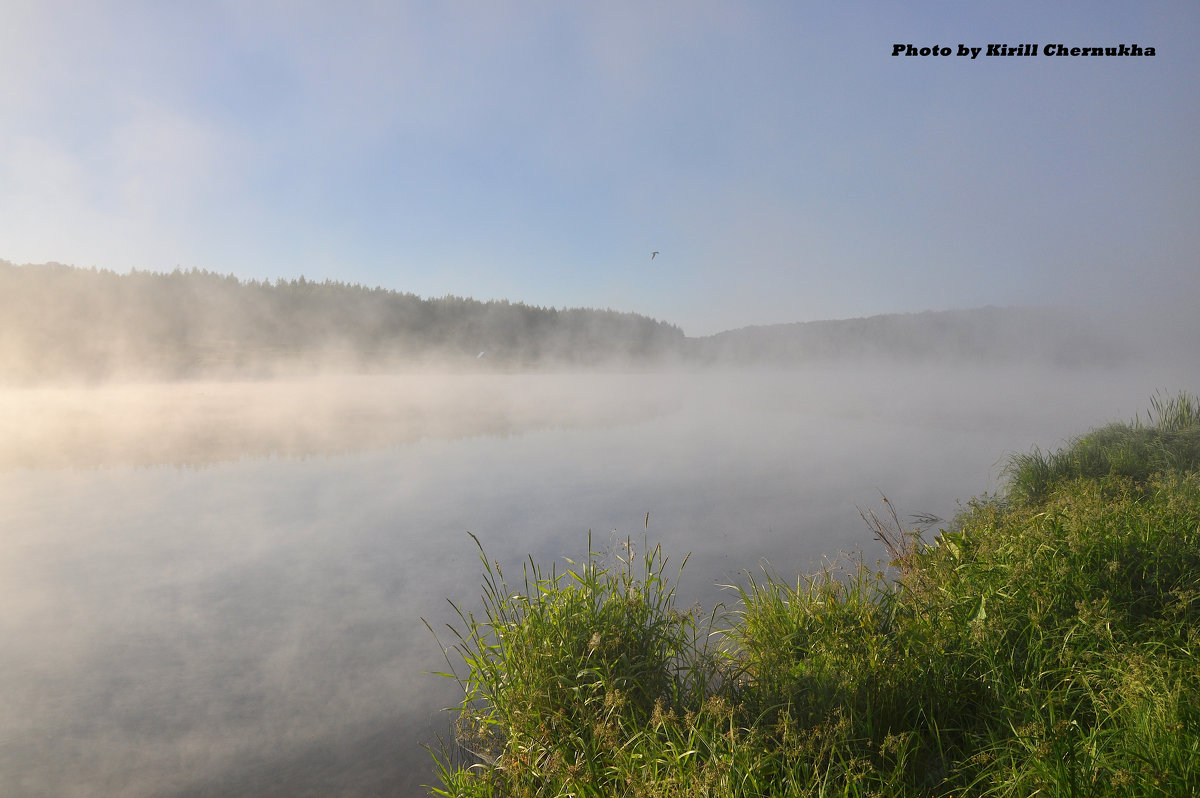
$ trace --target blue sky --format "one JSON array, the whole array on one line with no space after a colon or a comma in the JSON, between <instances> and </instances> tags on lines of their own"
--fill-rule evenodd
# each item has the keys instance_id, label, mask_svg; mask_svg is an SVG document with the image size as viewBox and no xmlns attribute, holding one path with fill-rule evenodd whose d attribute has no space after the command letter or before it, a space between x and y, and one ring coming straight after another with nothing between
<instances>
[{"instance_id":1,"label":"blue sky","mask_svg":"<svg viewBox=\"0 0 1200 798\"><path fill-rule=\"evenodd\" d=\"M962 3L660 2L78 2L7 0L0 12L0 257L20 264L53 261L118 270L200 268L251 278L335 279L414 292L635 311L679 324L691 336L746 325L997 304L1192 305L1200 293L1200 5L1194 2ZM920 46L1003 43L1154 46L1156 57L892 57L894 42Z\"/></svg>"}]
</instances>

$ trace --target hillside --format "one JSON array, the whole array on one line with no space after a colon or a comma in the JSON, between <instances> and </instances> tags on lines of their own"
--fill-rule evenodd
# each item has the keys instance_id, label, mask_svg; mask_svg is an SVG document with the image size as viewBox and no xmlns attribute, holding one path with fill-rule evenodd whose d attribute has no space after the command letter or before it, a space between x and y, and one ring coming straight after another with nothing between
<instances>
[{"instance_id":1,"label":"hillside","mask_svg":"<svg viewBox=\"0 0 1200 798\"><path fill-rule=\"evenodd\" d=\"M1091 314L1057 308L1008 308L986 307L977 309L881 315L859 318L747 327L693 341L694 356L704 362L755 362L779 364L865 359L998 362L1034 362L1058 365L1116 365L1135 355L1135 344L1122 332L1102 323Z\"/></svg>"},{"instance_id":2,"label":"hillside","mask_svg":"<svg viewBox=\"0 0 1200 798\"><path fill-rule=\"evenodd\" d=\"M436 366L471 370L675 366L772 367L859 361L1116 366L1153 355L1174 362L1196 359L1196 321L1155 317L1115 322L1113 314L1056 308L981 308L747 327L704 337L687 338L678 326L637 314L586 308L546 308L505 300L483 301L460 297L423 298L413 294L338 282L298 279L261 282L196 270L161 273L134 271L129 274L52 264L19 266L0 260L0 382L12 384L69 380L253 377L317 372L370 373Z\"/></svg>"}]
</instances>

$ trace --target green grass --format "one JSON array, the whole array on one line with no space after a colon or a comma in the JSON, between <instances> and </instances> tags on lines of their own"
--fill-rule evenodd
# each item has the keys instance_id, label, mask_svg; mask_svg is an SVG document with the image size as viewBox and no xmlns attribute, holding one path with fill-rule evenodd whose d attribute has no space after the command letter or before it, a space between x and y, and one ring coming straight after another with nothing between
<instances>
[{"instance_id":1,"label":"green grass","mask_svg":"<svg viewBox=\"0 0 1200 798\"><path fill-rule=\"evenodd\" d=\"M1139 417L1129 422L1115 422L1073 439L1066 446L1050 453L1037 450L1010 458L1006 471L1010 496L1016 500L1034 504L1044 500L1056 484L1075 479L1111 476L1128 476L1141 484L1151 475L1165 470L1190 471L1200 467L1200 401L1188 394L1182 393L1173 397L1153 396L1145 423Z\"/></svg>"},{"instance_id":2,"label":"green grass","mask_svg":"<svg viewBox=\"0 0 1200 798\"><path fill-rule=\"evenodd\" d=\"M736 599L729 612L679 611L661 550L591 553L548 575L530 559L515 590L479 548L485 576L481 614L463 610L446 658L464 690L455 735L436 756L441 784L433 793L448 796L1029 796L1180 796L1200 794L1200 480L1196 466L1197 402L1186 395L1155 403L1149 422L1106 426L1035 462L1015 457L1005 493L976 499L927 542L902 526L894 509L863 514L891 558L887 564L846 557L794 582L766 572L731 588Z\"/></svg>"}]
</instances>

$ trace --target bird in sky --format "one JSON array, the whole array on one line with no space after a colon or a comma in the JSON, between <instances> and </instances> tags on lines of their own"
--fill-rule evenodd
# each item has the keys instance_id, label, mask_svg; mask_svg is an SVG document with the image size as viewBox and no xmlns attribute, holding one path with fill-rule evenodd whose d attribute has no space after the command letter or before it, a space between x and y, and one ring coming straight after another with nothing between
<instances>
[{"instance_id":1,"label":"bird in sky","mask_svg":"<svg viewBox=\"0 0 1200 798\"><path fill-rule=\"evenodd\" d=\"M659 253L659 251L653 251L651 255L651 259L653 260Z\"/></svg>"}]
</instances>

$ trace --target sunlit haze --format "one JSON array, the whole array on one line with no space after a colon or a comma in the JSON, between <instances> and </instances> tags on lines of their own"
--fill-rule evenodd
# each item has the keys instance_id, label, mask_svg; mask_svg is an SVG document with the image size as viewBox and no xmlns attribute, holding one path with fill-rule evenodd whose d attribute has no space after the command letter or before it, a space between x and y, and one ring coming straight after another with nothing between
<instances>
[{"instance_id":1,"label":"sunlit haze","mask_svg":"<svg viewBox=\"0 0 1200 798\"><path fill-rule=\"evenodd\" d=\"M672 322L692 336L748 325L987 305L1166 303L1197 295L1200 82L1194 78L1200 7L1192 2L1106 4L1085 9L1028 2L998 4L780 3L286 3L14 2L0 10L0 257L15 263L55 262L120 271L199 268L249 279L331 279L439 297L448 294L552 306L610 307ZM1154 48L1155 56L1047 56L1047 45ZM987 56L988 44L1038 44L1038 56ZM948 47L952 56L893 56L895 44ZM984 48L977 58L957 56L960 46Z\"/></svg>"},{"instance_id":2,"label":"sunlit haze","mask_svg":"<svg viewBox=\"0 0 1200 798\"><path fill-rule=\"evenodd\" d=\"M305 797L415 796L439 777L432 756L471 757L479 716L451 731L468 664L444 649L481 604L481 565L528 587L522 565L561 575L594 552L608 564L659 543L680 575L678 606L745 618L732 586L763 570L794 586L823 562L885 556L867 510L916 523L949 541L972 497L1007 494L1010 463L1173 401L1192 412L1200 368L1200 80L1200 2L978 3L624 2L2 0L0 14L0 796ZM1000 625L1002 588L986 587L944 613L912 605L965 640ZM887 724L861 750L933 772L945 749ZM762 672L719 657L720 671L688 670L687 681L754 685ZM855 668L795 666L804 694L861 695L823 677ZM819 726L794 736L850 775L864 758L835 759ZM608 719L585 735L651 773L654 760L608 741ZM683 733L688 753L664 758L704 771L720 758ZM606 624L586 647L634 662ZM769 724L787 741L792 700L769 699ZM534 757L514 732L515 762L582 763L580 756ZM1101 571L1140 586L1142 566L1124 558ZM627 608L652 595L649 578L613 594ZM1138 706L1169 706L1130 675ZM900 693L949 667L868 691ZM870 656L896 672L925 655ZM970 665L971 691L994 690ZM671 702L670 723L698 714ZM957 543L936 556L960 562Z\"/></svg>"}]
</instances>

